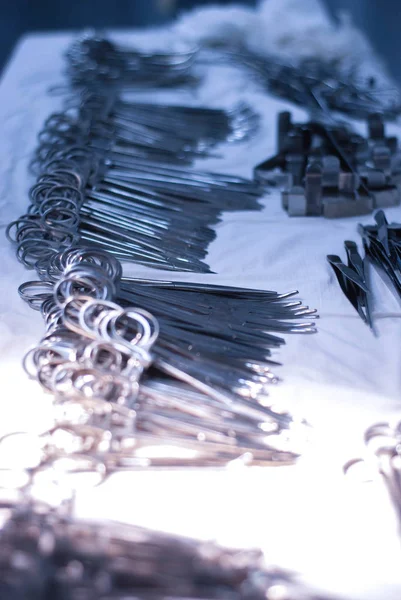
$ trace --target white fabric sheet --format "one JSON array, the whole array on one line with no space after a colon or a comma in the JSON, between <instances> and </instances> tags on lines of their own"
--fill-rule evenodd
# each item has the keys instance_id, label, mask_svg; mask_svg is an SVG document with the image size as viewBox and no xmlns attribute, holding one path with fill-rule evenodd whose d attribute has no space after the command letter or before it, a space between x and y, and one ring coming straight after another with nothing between
<instances>
[{"instance_id":1,"label":"white fabric sheet","mask_svg":"<svg viewBox=\"0 0 401 600\"><path fill-rule=\"evenodd\" d=\"M317 336L288 336L287 345L279 354L285 365L278 370L283 382L271 391L273 400L284 403L312 424L310 444L305 455L295 467L192 472L147 472L115 476L99 489L78 495L77 510L81 515L109 517L230 544L261 547L270 561L292 570L314 586L348 600L398 600L401 596L401 552L395 515L380 482L366 484L346 482L342 474L343 462L363 452L362 437L364 428L377 419L394 418L400 409L401 306L376 272L372 273L376 300L375 313L378 335L374 337L342 294L325 258L327 253L343 254L344 239L358 240L356 224L373 222L371 217L331 221L318 218L289 218L281 208L278 193L264 197L264 211L227 214L217 229L218 237L211 245L208 260L217 276L173 275L174 279L219 282L284 291L299 289L302 299L321 314ZM28 189L34 180L27 173L28 161L36 142L35 137L48 113L60 106L60 97L48 95L48 86L62 83L62 55L72 35L30 35L21 41L0 83L0 118L2 134L0 145L0 219L2 227L25 211ZM3 234L0 238L1 260L0 299L1 398L0 433L24 429L41 430L50 422L50 398L25 377L20 365L23 352L40 338L43 328L40 315L27 308L17 295L17 285L31 276L17 261ZM180 94L179 100L227 107L240 100L248 101L263 117L262 127L255 140L221 149L222 158L203 161L201 167L251 176L252 167L274 151L276 111L289 107L297 119L305 116L301 110L262 94L233 69L214 66L201 89ZM150 43L157 38L151 31L145 34L120 34L131 42ZM167 274L129 265L125 272L163 277ZM178 99L174 91L154 94L155 100ZM389 219L401 220L400 208L387 211Z\"/></svg>"}]
</instances>

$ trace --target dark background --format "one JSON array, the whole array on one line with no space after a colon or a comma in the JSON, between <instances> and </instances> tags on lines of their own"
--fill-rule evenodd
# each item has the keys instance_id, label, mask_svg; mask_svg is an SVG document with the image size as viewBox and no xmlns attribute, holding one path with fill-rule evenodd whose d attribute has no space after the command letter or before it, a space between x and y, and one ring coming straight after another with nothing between
<instances>
[{"instance_id":1,"label":"dark background","mask_svg":"<svg viewBox=\"0 0 401 600\"><path fill-rule=\"evenodd\" d=\"M232 0L147 0L83 0L79 1L69 0L1 0L0 7L0 68L2 68L18 38L25 33L32 31L68 29L78 29L86 27L133 27L160 24L167 22L183 11L197 5L202 6L209 4L229 4ZM351 14L355 24L365 32L378 53L386 60L389 69L401 85L401 62L400 58L401 32L401 0L323 0L334 16L340 10L346 10ZM242 4L255 5L257 0L242 0Z\"/></svg>"}]
</instances>

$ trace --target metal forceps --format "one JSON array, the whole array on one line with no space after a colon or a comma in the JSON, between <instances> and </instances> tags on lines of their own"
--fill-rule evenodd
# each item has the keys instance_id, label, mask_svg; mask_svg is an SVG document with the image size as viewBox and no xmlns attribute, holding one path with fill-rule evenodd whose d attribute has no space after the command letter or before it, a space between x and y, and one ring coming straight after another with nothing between
<instances>
[{"instance_id":1,"label":"metal forceps","mask_svg":"<svg viewBox=\"0 0 401 600\"><path fill-rule=\"evenodd\" d=\"M362 320L373 330L371 310L373 300L371 291L366 280L367 278L368 263L366 257L362 259L358 251L356 243L352 241L345 241L344 243L348 260L348 265L344 265L340 258L335 255L328 255L327 259L334 271L342 291L357 311Z\"/></svg>"}]
</instances>

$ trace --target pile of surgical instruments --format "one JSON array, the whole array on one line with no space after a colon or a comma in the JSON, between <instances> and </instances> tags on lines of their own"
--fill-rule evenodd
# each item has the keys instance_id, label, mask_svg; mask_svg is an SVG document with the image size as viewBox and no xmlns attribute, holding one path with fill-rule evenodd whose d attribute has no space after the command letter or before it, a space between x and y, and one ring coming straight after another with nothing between
<instances>
[{"instance_id":1,"label":"pile of surgical instruments","mask_svg":"<svg viewBox=\"0 0 401 600\"><path fill-rule=\"evenodd\" d=\"M163 135L169 143L147 139L139 143L140 135L130 130L130 124L125 123L123 115L135 109L133 105L125 104L113 94L95 94L87 96L77 110L51 115L39 136L40 142L32 164L39 177L30 194L31 204L28 215L22 217L23 227L17 225L18 255L23 262L27 263L27 248L33 240L43 239L45 246L59 247L59 240L54 240L54 225L63 230L63 237L75 244L78 239L105 248L120 259L167 270L210 272L204 261L209 244L215 237L214 225L219 222L222 211L261 209L258 199L263 192L259 185L240 177L195 171L173 164L167 156L192 156L195 147L188 141L179 140L171 128ZM77 184L75 172L78 164L83 171ZM170 109L161 107L161 115L165 109L171 115ZM199 136L205 135L199 124ZM162 154L166 163L158 162Z\"/></svg>"},{"instance_id":2,"label":"pile of surgical instruments","mask_svg":"<svg viewBox=\"0 0 401 600\"><path fill-rule=\"evenodd\" d=\"M67 66L67 75L72 85L79 87L95 87L115 84L126 87L135 86L153 87L172 86L195 83L197 79L193 72L193 65L198 52L198 48L181 43L175 49L149 52L122 45L117 45L104 37L91 33L87 33L75 41L66 52Z\"/></svg>"},{"instance_id":3,"label":"pile of surgical instruments","mask_svg":"<svg viewBox=\"0 0 401 600\"><path fill-rule=\"evenodd\" d=\"M197 292L189 292L188 310L183 304L179 292L171 292L175 297L168 301L162 289L120 282L121 270L116 259L99 250L72 248L54 256L50 263L52 280L28 282L19 287L21 295L32 306L41 310L47 325L46 336L25 357L25 370L54 395L56 404L75 407L74 418L81 407L79 423L67 421L64 412L59 427L68 427L72 434L85 438L82 448L91 449L91 459L101 460L106 474L122 468L141 468L145 466L223 466L228 462L239 459L248 464L293 463L299 452L297 445L306 426L295 421L282 409L274 409L267 400L268 387L277 380L269 368L269 345L280 344L280 338L264 333L262 327L280 327L279 317L291 317L291 312L276 294L271 293L271 308L266 298L270 293L259 292L262 306L266 304L266 314L254 315L256 329L235 327L230 332L223 320L222 311L236 311L236 296L246 295L245 291L232 288L232 298L223 296L209 320L205 304L195 305ZM154 447L171 447L172 455L157 457ZM173 456L177 447L186 450L183 458ZM227 316L226 323L235 323L235 318ZM190 308L194 315L185 315Z\"/></svg>"},{"instance_id":4,"label":"pile of surgical instruments","mask_svg":"<svg viewBox=\"0 0 401 600\"><path fill-rule=\"evenodd\" d=\"M401 113L401 98L396 88L385 90L373 76L363 77L359 72L358 65L346 66L338 60L326 60L322 57L313 59L308 58L292 63L278 56L263 55L243 46L227 45L223 43L209 46L200 56L200 60L215 62L217 57L231 65L244 69L248 77L260 84L271 94L299 105L312 113L321 112L327 115L333 112L342 112L354 118L365 119L373 112L379 112L387 119L394 119Z\"/></svg>"},{"instance_id":5,"label":"pile of surgical instruments","mask_svg":"<svg viewBox=\"0 0 401 600\"><path fill-rule=\"evenodd\" d=\"M266 564L260 551L222 548L216 544L162 533L132 525L109 521L100 522L75 518L64 509L53 509L25 495L24 501L19 504L5 498L0 499L0 515L2 522L0 533L0 597L5 600L126 600L133 597L148 600L176 599L251 600L273 600L280 597L291 600L323 600L283 570Z\"/></svg>"},{"instance_id":6,"label":"pile of surgical instruments","mask_svg":"<svg viewBox=\"0 0 401 600\"><path fill-rule=\"evenodd\" d=\"M386 136L382 117L378 114L371 114L368 119L369 134L367 138L355 133L349 126L324 120L317 120L298 124L292 123L290 112L281 112L278 117L277 154L255 167L255 175L256 179L267 184L279 186L282 190L282 205L290 216L317 216L322 215L327 218L346 217L367 214L376 208L394 206L400 204L401 158L397 138Z\"/></svg>"},{"instance_id":7,"label":"pile of surgical instruments","mask_svg":"<svg viewBox=\"0 0 401 600\"><path fill-rule=\"evenodd\" d=\"M401 272L400 267L401 245L401 225L397 223L388 223L385 213L381 210L375 213L374 217L376 225L359 225L358 230L362 237L365 254L363 258L359 255L355 242L345 241L348 262L347 266L342 262L340 256L330 254L327 258L333 268L342 290L358 312L362 319L372 328L373 326L371 313L372 309L372 293L370 289L368 271L370 263L387 276L388 281L397 294L401 297Z\"/></svg>"},{"instance_id":8,"label":"pile of surgical instruments","mask_svg":"<svg viewBox=\"0 0 401 600\"><path fill-rule=\"evenodd\" d=\"M89 141L99 151L108 151L107 158L114 163L126 166L135 158L156 162L160 161L172 165L189 165L196 159L209 157L217 145L225 142L230 143L246 140L253 137L259 126L259 116L245 104L240 104L229 110L204 107L162 104L153 102L139 102L132 99L130 94L120 94L106 87L99 91L85 90L68 100L68 109L75 107L79 117L72 124L70 112L54 115L46 122L39 138L38 158L40 159L50 143L60 142L61 133L65 142L76 143Z\"/></svg>"}]
</instances>

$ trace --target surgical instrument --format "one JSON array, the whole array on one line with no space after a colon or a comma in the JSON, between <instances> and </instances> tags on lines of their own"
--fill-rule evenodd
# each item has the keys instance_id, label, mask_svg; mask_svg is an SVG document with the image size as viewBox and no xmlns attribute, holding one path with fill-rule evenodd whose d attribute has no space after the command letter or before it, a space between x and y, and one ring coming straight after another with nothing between
<instances>
[{"instance_id":1,"label":"surgical instrument","mask_svg":"<svg viewBox=\"0 0 401 600\"><path fill-rule=\"evenodd\" d=\"M368 262L366 258L362 259L358 251L356 243L352 241L344 241L348 262L346 266L337 255L328 255L327 260L332 267L343 292L365 323L372 329L373 327L371 311L372 301L372 294L366 280L366 275L368 268Z\"/></svg>"}]
</instances>

